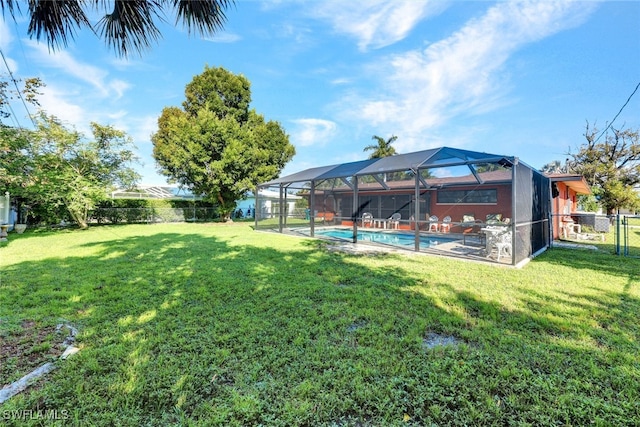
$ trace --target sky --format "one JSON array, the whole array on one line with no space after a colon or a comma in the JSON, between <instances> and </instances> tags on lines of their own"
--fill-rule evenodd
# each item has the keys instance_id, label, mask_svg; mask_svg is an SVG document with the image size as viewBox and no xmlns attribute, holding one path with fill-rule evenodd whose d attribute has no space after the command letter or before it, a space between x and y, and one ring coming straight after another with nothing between
<instances>
[{"instance_id":1,"label":"sky","mask_svg":"<svg viewBox=\"0 0 640 427\"><path fill-rule=\"evenodd\" d=\"M206 67L222 67L251 81L252 109L283 126L297 153L281 172L283 176L308 168L367 159L373 135L398 138L393 145L399 154L445 146L516 157L535 168L565 157L585 143L585 125L604 131L609 125L640 130L640 85L640 1L528 2L367 0L360 2L324 0L306 1L299 0L239 1L227 11L225 29L213 36L201 37L173 24L173 15L159 25L163 38L141 54L121 59L99 38L87 30L78 31L67 47L55 51L27 35L27 18L0 18L0 47L5 59L0 65L0 76L11 72L16 79L39 77L46 85L39 100L43 109L89 136L91 122L114 126L132 137L142 164L136 168L142 176L141 184L163 185L167 178L157 173L150 136L157 130L157 120L163 108L182 105L185 86ZM23 105L14 103L15 119L7 124L29 127L28 113Z\"/></svg>"}]
</instances>

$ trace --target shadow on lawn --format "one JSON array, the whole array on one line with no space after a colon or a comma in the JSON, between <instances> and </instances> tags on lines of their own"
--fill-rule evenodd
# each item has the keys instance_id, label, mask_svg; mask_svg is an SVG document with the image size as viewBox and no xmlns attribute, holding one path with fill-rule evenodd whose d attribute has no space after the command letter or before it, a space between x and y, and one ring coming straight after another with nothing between
<instances>
[{"instance_id":1,"label":"shadow on lawn","mask_svg":"<svg viewBox=\"0 0 640 427\"><path fill-rule=\"evenodd\" d=\"M276 419L287 425L329 423L349 417L385 424L410 412L413 421L446 423L452 419L434 412L433 405L461 414L472 414L474 405L498 420L535 420L535 407L524 401L492 408L493 395L517 394L523 380L503 373L504 367L561 375L572 359L608 362L596 349L566 347L558 338L566 334L577 341L583 333L597 335L596 327L581 325L557 312L550 318L540 305L545 295L523 294L529 305L526 310L509 310L494 301L484 301L470 292L460 292L443 279L430 281L408 270L385 264L396 255L375 255L378 265L370 268L354 260L363 257L327 252L318 240L296 240L290 251L243 243L242 232L222 238L200 230L193 233L162 233L127 237L116 236L84 245L92 255L22 262L8 267L3 276L1 301L17 315L63 317L80 327L81 352L62 367L55 381L18 404L48 409L77 407L79 418L101 424L117 423L124 416L131 425L150 421L173 424L186 418L254 425ZM450 334L467 341L467 346L428 353L421 344L428 331ZM552 407L555 392L570 379L562 379L538 399ZM638 306L638 300L628 296L625 307L604 305L604 309L628 310ZM474 366L469 372L442 360ZM577 269L596 268L579 258ZM473 394L467 395L466 381L477 385ZM416 292L416 285L443 291ZM586 418L576 415L567 421L580 424ZM498 378L491 386L476 378ZM574 398L588 394L588 384ZM433 258L419 258L420 262L430 262ZM550 262L564 263L555 256ZM602 379L598 370L593 380Z\"/></svg>"}]
</instances>

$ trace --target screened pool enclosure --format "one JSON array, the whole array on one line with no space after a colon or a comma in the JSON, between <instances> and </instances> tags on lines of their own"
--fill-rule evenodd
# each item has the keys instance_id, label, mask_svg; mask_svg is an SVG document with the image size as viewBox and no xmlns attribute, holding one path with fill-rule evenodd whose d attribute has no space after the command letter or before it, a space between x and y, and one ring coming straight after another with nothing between
<instances>
[{"instance_id":1,"label":"screened pool enclosure","mask_svg":"<svg viewBox=\"0 0 640 427\"><path fill-rule=\"evenodd\" d=\"M444 147L387 157L313 168L269 181L258 186L258 190L267 189L279 192L279 200L256 198L255 229L353 242L380 245L417 251L516 265L545 250L550 245L550 184L548 178L514 157Z\"/></svg>"}]
</instances>

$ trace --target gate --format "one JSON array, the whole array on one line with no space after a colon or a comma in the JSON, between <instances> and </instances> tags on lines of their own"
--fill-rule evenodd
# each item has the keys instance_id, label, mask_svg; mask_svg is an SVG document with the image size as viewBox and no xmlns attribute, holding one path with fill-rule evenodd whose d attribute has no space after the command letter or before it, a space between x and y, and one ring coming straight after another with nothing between
<instances>
[{"instance_id":1,"label":"gate","mask_svg":"<svg viewBox=\"0 0 640 427\"><path fill-rule=\"evenodd\" d=\"M616 220L616 254L618 255L636 257L640 257L640 215L617 215Z\"/></svg>"}]
</instances>

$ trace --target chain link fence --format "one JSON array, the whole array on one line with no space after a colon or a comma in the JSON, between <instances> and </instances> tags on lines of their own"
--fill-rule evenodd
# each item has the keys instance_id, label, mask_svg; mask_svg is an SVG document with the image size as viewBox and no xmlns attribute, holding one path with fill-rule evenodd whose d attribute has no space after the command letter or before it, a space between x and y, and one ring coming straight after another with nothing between
<instances>
[{"instance_id":1,"label":"chain link fence","mask_svg":"<svg viewBox=\"0 0 640 427\"><path fill-rule=\"evenodd\" d=\"M640 215L616 215L615 230L617 238L616 241L616 254L625 256L640 257Z\"/></svg>"},{"instance_id":2,"label":"chain link fence","mask_svg":"<svg viewBox=\"0 0 640 427\"><path fill-rule=\"evenodd\" d=\"M98 208L93 211L90 216L90 221L99 224L152 223L202 222L214 221L220 218L216 208L202 208L198 207L186 208L160 208L140 207L138 208Z\"/></svg>"},{"instance_id":3,"label":"chain link fence","mask_svg":"<svg viewBox=\"0 0 640 427\"><path fill-rule=\"evenodd\" d=\"M618 215L608 216L589 213L573 213L553 216L553 234L556 241L580 244L593 245L605 253L612 253L623 256L640 257L640 215ZM187 208L162 208L139 207L135 208L97 208L91 213L90 221L99 224L205 222L220 220L220 216L216 208L191 207ZM293 222L308 225L310 217L310 209L296 208L287 218L289 223ZM266 214L266 222L273 222L272 226L277 225L277 217ZM241 218L243 215L233 215L234 218Z\"/></svg>"},{"instance_id":4,"label":"chain link fence","mask_svg":"<svg viewBox=\"0 0 640 427\"><path fill-rule=\"evenodd\" d=\"M598 215L591 213L571 213L573 214L554 215L553 219L554 235L556 241L593 245L605 253L611 253L623 256L640 257L640 216L634 215Z\"/></svg>"}]
</instances>

